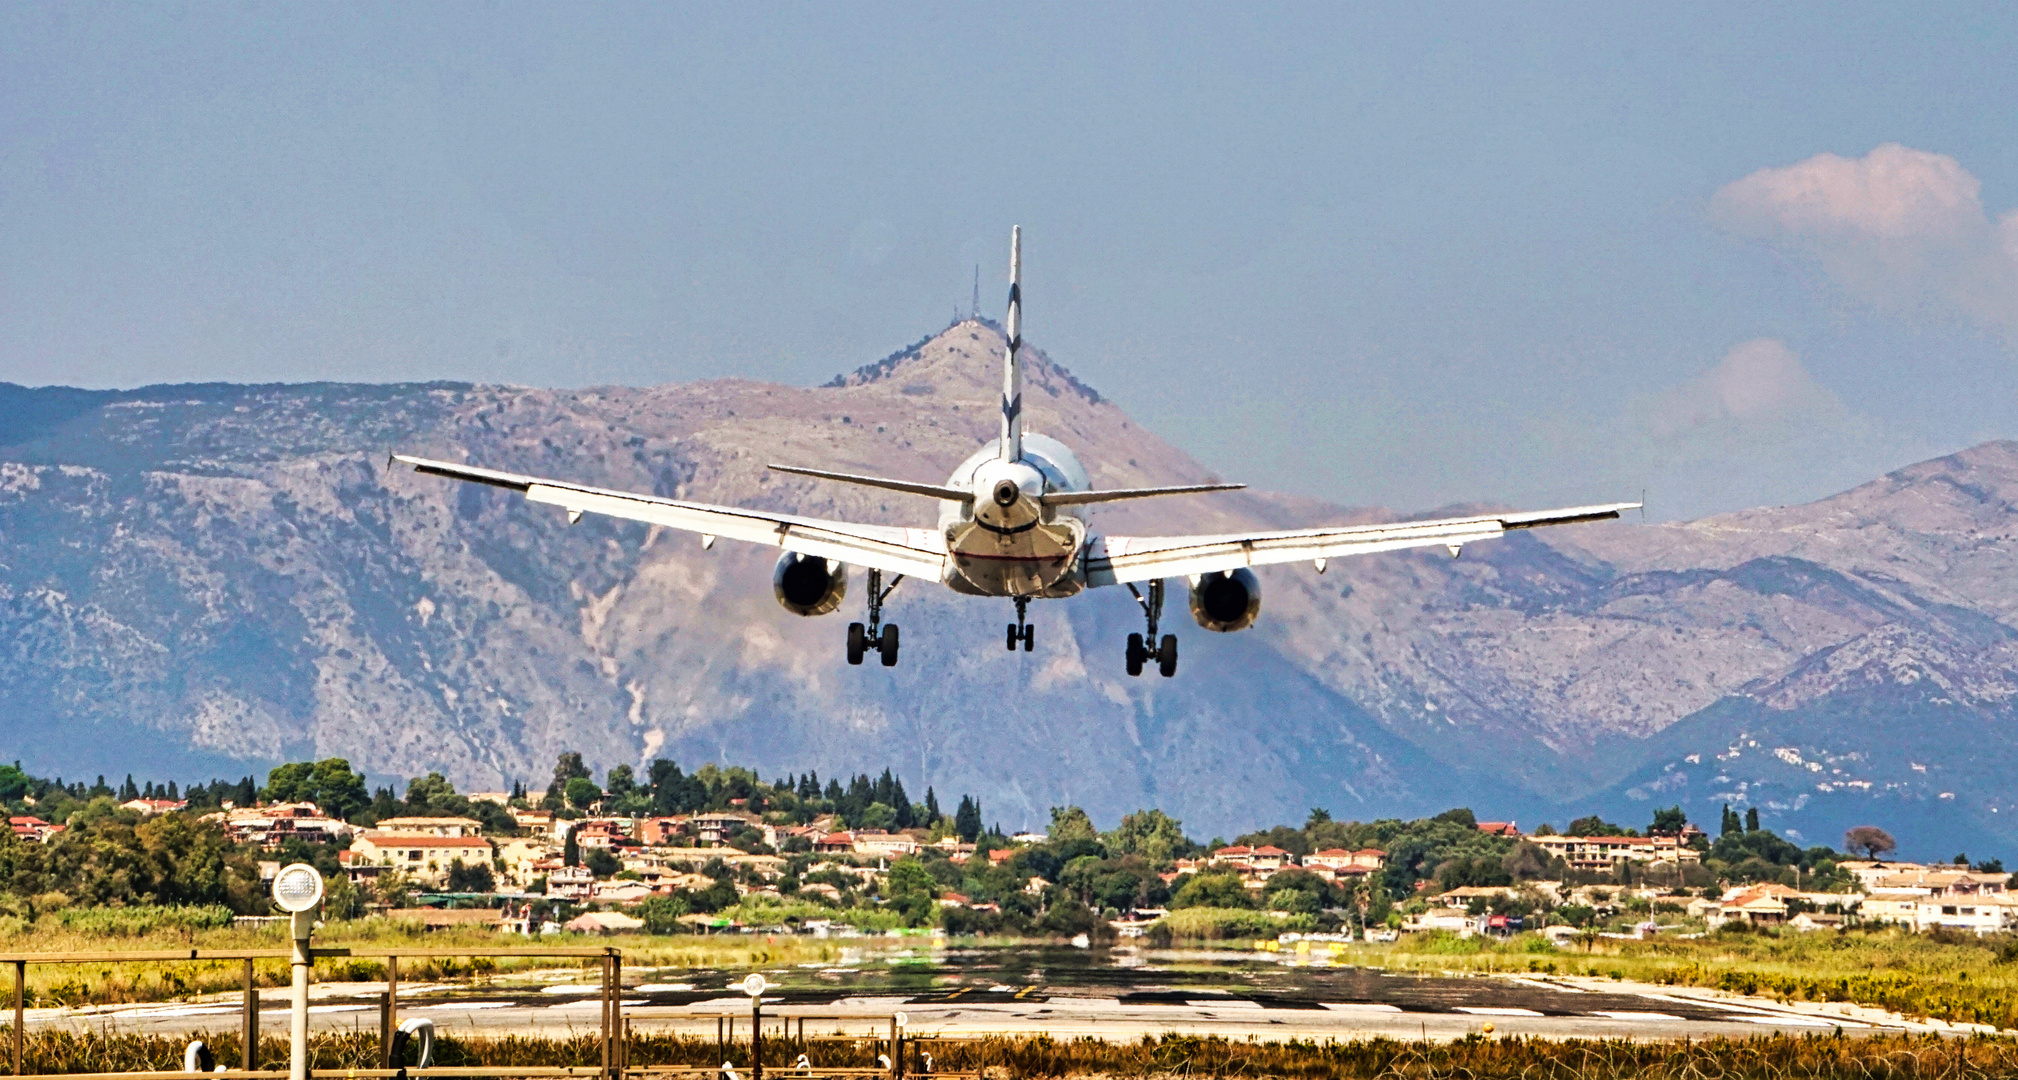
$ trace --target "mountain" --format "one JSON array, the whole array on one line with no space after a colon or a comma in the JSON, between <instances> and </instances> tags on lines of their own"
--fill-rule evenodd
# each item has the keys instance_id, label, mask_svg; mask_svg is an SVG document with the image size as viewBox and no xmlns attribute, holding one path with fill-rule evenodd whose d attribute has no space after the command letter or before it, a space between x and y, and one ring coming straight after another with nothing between
<instances>
[{"instance_id":1,"label":"mountain","mask_svg":"<svg viewBox=\"0 0 2018 1080\"><path fill-rule=\"evenodd\" d=\"M1986 855L2018 834L2001 782L2014 760L2017 446L2000 442L1915 466L1824 501L1656 527L1626 522L1517 534L1450 557L1412 552L1264 570L1264 615L1254 631L1220 636L1192 627L1172 590L1184 664L1176 680L1124 675L1121 641L1141 620L1125 590L1033 606L1037 651L1009 654L998 645L1011 605L908 582L890 600L906 644L899 668L845 665L842 632L860 597L831 619L796 619L771 601L766 552L588 516L577 525L509 494L386 469L391 449L665 495L895 524L931 520L929 501L765 471L770 461L937 481L994 431L1000 336L970 320L816 389L732 379L678 386L557 390L463 384L168 386L119 391L0 387L0 735L27 766L45 772L191 778L253 771L288 758L342 754L382 780L440 768L466 787L543 780L561 749L602 767L660 756L757 764L766 773L897 768L911 788L978 793L991 822L1041 824L1049 806L1075 801L1104 821L1143 804L1171 809L1200 837L1302 818L1313 805L1343 816L1418 814L1460 803L1528 821L1600 808L1640 825L1656 802L1714 821L1719 801L1759 806L1770 824L1833 843L1845 822L1893 825L1906 847L1969 843ZM1026 376L1028 427L1066 440L1102 488L1217 480L1034 349ZM1243 492L1118 504L1094 515L1095 528L1124 533L1212 532L1394 517L1281 495Z\"/></svg>"}]
</instances>

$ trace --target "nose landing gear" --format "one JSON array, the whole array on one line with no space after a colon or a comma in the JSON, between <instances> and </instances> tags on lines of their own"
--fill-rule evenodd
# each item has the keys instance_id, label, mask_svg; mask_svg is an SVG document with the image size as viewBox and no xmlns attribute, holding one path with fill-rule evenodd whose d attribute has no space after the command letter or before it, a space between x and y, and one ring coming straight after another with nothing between
<instances>
[{"instance_id":1,"label":"nose landing gear","mask_svg":"<svg viewBox=\"0 0 2018 1080\"><path fill-rule=\"evenodd\" d=\"M1175 635L1165 634L1158 642L1157 635L1164 594L1164 583L1160 578L1147 582L1147 598L1132 583L1127 586L1144 611L1147 622L1147 635L1130 634L1127 641L1126 670L1131 677L1140 676L1146 662L1154 659L1161 675L1166 678L1174 676L1177 670L1178 646Z\"/></svg>"},{"instance_id":2,"label":"nose landing gear","mask_svg":"<svg viewBox=\"0 0 2018 1080\"><path fill-rule=\"evenodd\" d=\"M1015 651L1020 641L1024 652L1030 652L1034 647L1034 628L1027 624L1026 616L1029 598L1024 596L1013 597L1016 607L1017 621L1007 626L1006 645L1008 651Z\"/></svg>"},{"instance_id":3,"label":"nose landing gear","mask_svg":"<svg viewBox=\"0 0 2018 1080\"><path fill-rule=\"evenodd\" d=\"M885 600L903 579L903 575L897 575L886 589L882 584L882 571L870 568L867 581L868 625L859 622L850 624L847 636L847 660L850 665L860 665L869 650L878 653L882 666L893 667L897 664L899 644L899 628L896 624L883 625L882 620L882 607Z\"/></svg>"}]
</instances>

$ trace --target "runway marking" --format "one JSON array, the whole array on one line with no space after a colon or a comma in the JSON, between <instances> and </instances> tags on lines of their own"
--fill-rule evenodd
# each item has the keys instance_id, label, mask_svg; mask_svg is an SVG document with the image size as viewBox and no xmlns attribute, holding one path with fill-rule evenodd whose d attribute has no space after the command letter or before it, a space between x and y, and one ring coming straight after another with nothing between
<instances>
[{"instance_id":1,"label":"runway marking","mask_svg":"<svg viewBox=\"0 0 2018 1080\"><path fill-rule=\"evenodd\" d=\"M1025 998L1039 988L1037 984L1031 984L1015 995L1015 999L1020 1000Z\"/></svg>"},{"instance_id":2,"label":"runway marking","mask_svg":"<svg viewBox=\"0 0 2018 1080\"><path fill-rule=\"evenodd\" d=\"M1543 989L1559 992L1581 994L1587 991L1573 987L1541 980L1517 977L1510 977L1508 981Z\"/></svg>"},{"instance_id":3,"label":"runway marking","mask_svg":"<svg viewBox=\"0 0 2018 1080\"><path fill-rule=\"evenodd\" d=\"M1188 999L1183 1003L1188 1006L1202 1008L1219 1008L1264 1009L1263 1005L1258 1002L1229 997L1213 999Z\"/></svg>"},{"instance_id":4,"label":"runway marking","mask_svg":"<svg viewBox=\"0 0 2018 1080\"><path fill-rule=\"evenodd\" d=\"M653 993L667 993L690 992L694 990L695 986L689 983L652 983L643 984L633 988L636 992Z\"/></svg>"},{"instance_id":5,"label":"runway marking","mask_svg":"<svg viewBox=\"0 0 2018 1080\"><path fill-rule=\"evenodd\" d=\"M1537 1011L1523 1008L1501 1007L1469 1007L1460 1006L1454 1007L1455 1011L1476 1015L1513 1016L1538 1017L1544 1015Z\"/></svg>"},{"instance_id":6,"label":"runway marking","mask_svg":"<svg viewBox=\"0 0 2018 1080\"><path fill-rule=\"evenodd\" d=\"M1377 1003L1320 1003L1323 1009L1345 1012L1362 1012L1392 1014L1397 1014L1404 1011L1397 1006Z\"/></svg>"},{"instance_id":7,"label":"runway marking","mask_svg":"<svg viewBox=\"0 0 2018 1080\"><path fill-rule=\"evenodd\" d=\"M1761 1016L1751 1015L1736 1016L1731 1018L1762 1025L1778 1025L1814 1027L1854 1026L1850 1024L1838 1024L1837 1022L1812 1018L1782 1014Z\"/></svg>"},{"instance_id":8,"label":"runway marking","mask_svg":"<svg viewBox=\"0 0 2018 1080\"><path fill-rule=\"evenodd\" d=\"M963 995L969 992L972 988L968 987L964 987L953 992L946 997L943 1001L951 1002L956 1000Z\"/></svg>"},{"instance_id":9,"label":"runway marking","mask_svg":"<svg viewBox=\"0 0 2018 1080\"><path fill-rule=\"evenodd\" d=\"M1602 1010L1590 1012L1588 1015L1610 1019L1630 1021L1639 1020L1680 1021L1685 1018L1666 1013L1643 1011L1631 1011Z\"/></svg>"},{"instance_id":10,"label":"runway marking","mask_svg":"<svg viewBox=\"0 0 2018 1080\"><path fill-rule=\"evenodd\" d=\"M599 993L602 988L593 986L574 984L564 984L545 987L540 991L544 994L557 995L583 995Z\"/></svg>"},{"instance_id":11,"label":"runway marking","mask_svg":"<svg viewBox=\"0 0 2018 1080\"><path fill-rule=\"evenodd\" d=\"M517 1003L508 1001L477 1001L475 1002L451 1002L424 1004L409 1007L414 1011L434 1011L458 1009L479 1010L513 1007Z\"/></svg>"}]
</instances>

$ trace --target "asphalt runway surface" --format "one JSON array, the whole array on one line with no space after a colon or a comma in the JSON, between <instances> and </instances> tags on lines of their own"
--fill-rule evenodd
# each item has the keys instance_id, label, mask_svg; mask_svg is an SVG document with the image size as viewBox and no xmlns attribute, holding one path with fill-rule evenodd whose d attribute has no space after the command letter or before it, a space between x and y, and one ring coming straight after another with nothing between
<instances>
[{"instance_id":1,"label":"asphalt runway surface","mask_svg":"<svg viewBox=\"0 0 2018 1080\"><path fill-rule=\"evenodd\" d=\"M1230 953L1000 948L848 954L840 964L765 970L774 987L765 997L766 1031L781 1022L808 1035L887 1035L891 1015L902 1012L912 1036L1046 1033L1117 1040L1179 1032L1268 1039L1455 1038L1477 1032L1559 1037L1664 1039L1785 1033L1854 1035L1904 1031L1962 1032L1971 1028L1909 1020L1868 1007L1779 1003L1712 991L1545 975L1457 976L1394 972ZM485 983L401 985L399 1018L428 1017L443 1034L559 1034L597 1030L600 1023L599 989L576 968L500 975ZM736 986L746 971L626 969L622 1013L637 1032L676 1032L748 1040L751 1004ZM29 1010L29 1027L187 1034L238 1029L240 997L230 993L170 1004ZM381 983L320 983L312 990L311 1025L318 1030L378 1030ZM262 1032L286 1032L286 989L266 989L259 994Z\"/></svg>"}]
</instances>

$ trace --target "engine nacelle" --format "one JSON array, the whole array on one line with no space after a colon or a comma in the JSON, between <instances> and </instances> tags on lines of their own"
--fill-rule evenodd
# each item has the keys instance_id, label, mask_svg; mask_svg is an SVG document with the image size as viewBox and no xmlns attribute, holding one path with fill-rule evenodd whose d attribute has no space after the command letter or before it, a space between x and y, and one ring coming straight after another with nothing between
<instances>
[{"instance_id":1,"label":"engine nacelle","mask_svg":"<svg viewBox=\"0 0 2018 1080\"><path fill-rule=\"evenodd\" d=\"M1261 589L1257 577L1246 567L1227 572L1215 572L1197 576L1191 585L1189 605L1192 616L1200 627L1215 632L1232 632L1247 628L1256 621L1261 607Z\"/></svg>"},{"instance_id":2,"label":"engine nacelle","mask_svg":"<svg viewBox=\"0 0 2018 1080\"><path fill-rule=\"evenodd\" d=\"M847 587L847 566L843 563L786 551L775 564L773 576L774 594L780 605L788 611L801 616L815 616L827 614L837 609L845 598Z\"/></svg>"}]
</instances>

